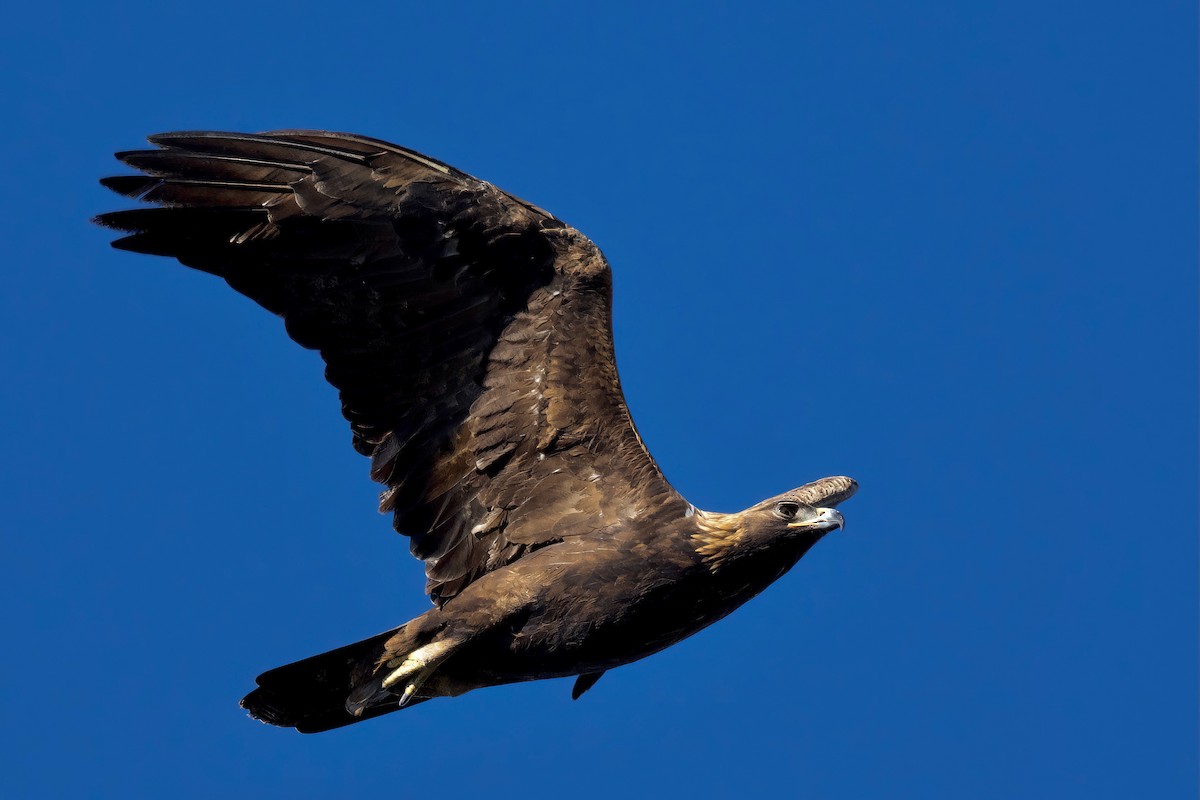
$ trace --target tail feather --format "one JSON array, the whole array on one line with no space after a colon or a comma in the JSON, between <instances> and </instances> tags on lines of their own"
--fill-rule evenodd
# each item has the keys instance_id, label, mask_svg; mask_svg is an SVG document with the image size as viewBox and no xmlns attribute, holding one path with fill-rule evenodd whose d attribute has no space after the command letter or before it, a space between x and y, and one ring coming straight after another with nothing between
<instances>
[{"instance_id":1,"label":"tail feather","mask_svg":"<svg viewBox=\"0 0 1200 800\"><path fill-rule=\"evenodd\" d=\"M387 641L402 630L402 626L368 639L265 672L257 678L258 687L241 700L241 705L256 719L277 726L294 728L303 733L314 733L339 727L398 710L396 702L365 708L357 716L347 711L347 700L357 685L370 674Z\"/></svg>"}]
</instances>

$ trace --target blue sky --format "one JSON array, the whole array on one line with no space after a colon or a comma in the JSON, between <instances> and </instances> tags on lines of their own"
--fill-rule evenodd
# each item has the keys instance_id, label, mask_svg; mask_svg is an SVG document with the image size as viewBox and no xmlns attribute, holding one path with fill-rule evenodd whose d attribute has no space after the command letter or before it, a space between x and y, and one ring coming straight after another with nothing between
<instances>
[{"instance_id":1,"label":"blue sky","mask_svg":"<svg viewBox=\"0 0 1200 800\"><path fill-rule=\"evenodd\" d=\"M739 791L819 798L1194 797L1197 791L1196 14L1193 3L999 2L849 3L687 5L685 12L613 3L589 14L563 4L189 4L28 4L9 13L3 40L6 266L0 299L2 575L8 647L0 672L6 746L0 754L0 789L6 797L423 796L728 797ZM845 507L849 531L825 539L787 577L727 620L658 656L613 672L575 704L564 680L486 690L314 738L251 722L235 705L259 671L383 630L424 610L419 566L372 508L375 494L315 356L288 342L279 322L219 282L167 261L114 252L89 217L124 205L95 182L118 167L109 155L161 130L285 128L352 130L421 149L551 210L595 239L615 267L617 358L639 429L675 486L699 506L729 512L825 474L855 475L862 489Z\"/></svg>"}]
</instances>

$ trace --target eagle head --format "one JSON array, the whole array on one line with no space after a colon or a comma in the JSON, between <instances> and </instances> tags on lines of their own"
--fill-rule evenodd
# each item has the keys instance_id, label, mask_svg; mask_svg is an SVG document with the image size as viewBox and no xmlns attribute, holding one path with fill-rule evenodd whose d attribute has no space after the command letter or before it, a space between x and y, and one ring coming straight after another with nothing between
<instances>
[{"instance_id":1,"label":"eagle head","mask_svg":"<svg viewBox=\"0 0 1200 800\"><path fill-rule=\"evenodd\" d=\"M857 489L857 482L849 477L840 476L821 479L768 499L736 514L719 514L708 512L696 512L697 533L692 536L696 550L714 572L727 561L741 556L794 544L805 550L828 532L845 527L845 520L835 506L852 496Z\"/></svg>"}]
</instances>

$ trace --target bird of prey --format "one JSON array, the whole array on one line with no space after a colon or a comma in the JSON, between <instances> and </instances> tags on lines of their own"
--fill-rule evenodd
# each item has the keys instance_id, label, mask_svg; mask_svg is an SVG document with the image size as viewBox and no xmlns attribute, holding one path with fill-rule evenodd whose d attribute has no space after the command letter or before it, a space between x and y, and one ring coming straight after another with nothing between
<instances>
[{"instance_id":1,"label":"bird of prey","mask_svg":"<svg viewBox=\"0 0 1200 800\"><path fill-rule=\"evenodd\" d=\"M166 256L226 280L231 287L283 318L290 338L324 357L327 380L338 390L356 450L370 459L370 476L385 486L379 504L424 564L433 609L386 633L264 673L241 703L256 719L305 732L325 731L440 697L517 681L576 676L575 698L592 686L605 671L660 651L730 613L788 571L823 535L844 525L836 506L858 488L847 476L820 479L729 515L698 510L671 487L639 437L623 397L613 352L610 265L592 241L551 214L435 159L379 140L339 133L289 130L258 134L178 132L149 137L155 148L118 153L116 158L143 174L103 179L105 187L155 205L105 214L96 221L127 234L113 243L119 249Z\"/></svg>"}]
</instances>

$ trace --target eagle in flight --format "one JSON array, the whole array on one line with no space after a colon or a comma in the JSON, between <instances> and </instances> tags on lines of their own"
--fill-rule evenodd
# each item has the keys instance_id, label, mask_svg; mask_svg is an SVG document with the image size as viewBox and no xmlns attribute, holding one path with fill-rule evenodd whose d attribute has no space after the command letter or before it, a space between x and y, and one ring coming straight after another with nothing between
<instances>
[{"instance_id":1,"label":"eagle in flight","mask_svg":"<svg viewBox=\"0 0 1200 800\"><path fill-rule=\"evenodd\" d=\"M825 534L844 525L836 506L858 486L850 477L826 477L729 515L698 510L670 486L639 436L624 400L613 352L610 265L592 241L551 214L437 160L379 140L338 133L290 130L259 134L180 132L150 137L155 148L118 153L116 158L143 174L103 179L106 188L155 205L101 215L96 221L126 234L112 244L119 249L164 256L225 279L231 287L284 319L290 338L322 355L358 452L370 459L370 476L384 486L379 505L424 564L432 610L372 638L266 672L241 703L254 718L276 725L317 733L475 688L546 678L576 676L575 698L592 686L605 671L660 651L722 618L782 576Z\"/></svg>"}]
</instances>

